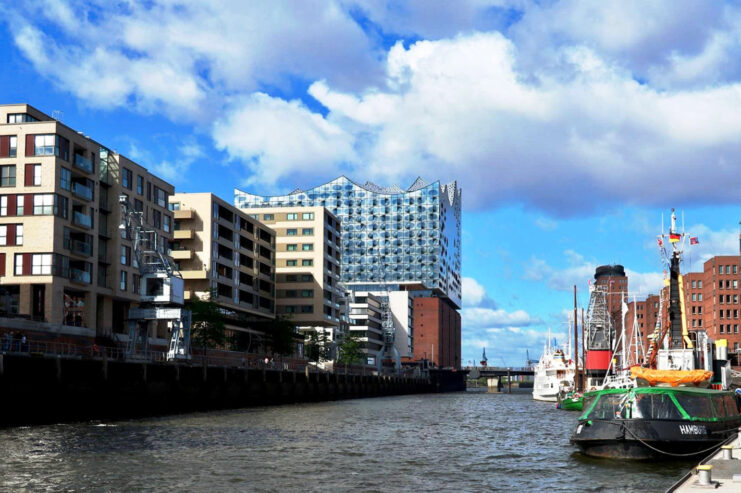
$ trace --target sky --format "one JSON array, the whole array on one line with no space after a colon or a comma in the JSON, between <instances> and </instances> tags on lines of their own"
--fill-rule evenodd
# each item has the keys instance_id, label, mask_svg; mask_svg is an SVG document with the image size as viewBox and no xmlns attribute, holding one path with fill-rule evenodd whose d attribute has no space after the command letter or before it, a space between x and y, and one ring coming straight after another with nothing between
<instances>
[{"instance_id":1,"label":"sky","mask_svg":"<svg viewBox=\"0 0 741 493\"><path fill-rule=\"evenodd\" d=\"M315 186L344 173L356 181L408 187L414 179L458 181L463 190L463 362L478 361L485 346L490 365L520 366L540 354L549 328L563 342L575 284L581 306L588 304L588 282L598 264L622 263L628 270L631 295L640 298L659 291L663 269L655 241L673 206L684 219L684 228L701 241L687 252L684 271L702 270L702 262L713 255L738 254L741 124L741 7L735 2L606 0L599 2L500 0L327 0L226 2L190 0L108 1L50 0L0 3L0 94L4 103L26 102L49 114L56 110L61 120L154 171L185 192L211 191L231 202L234 187L265 194Z\"/></svg>"}]
</instances>

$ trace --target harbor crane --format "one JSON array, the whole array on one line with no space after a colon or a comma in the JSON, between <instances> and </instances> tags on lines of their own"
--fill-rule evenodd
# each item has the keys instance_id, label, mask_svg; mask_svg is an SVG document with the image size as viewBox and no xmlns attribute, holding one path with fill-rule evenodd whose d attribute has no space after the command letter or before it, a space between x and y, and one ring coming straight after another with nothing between
<instances>
[{"instance_id":1,"label":"harbor crane","mask_svg":"<svg viewBox=\"0 0 741 493\"><path fill-rule=\"evenodd\" d=\"M160 237L156 229L146 226L142 212L135 209L126 195L120 195L119 200L121 211L121 222L119 229L131 240L134 266L138 268L140 274L139 291L141 298L139 307L130 309L128 315L130 326L127 358L132 359L148 357L148 342L149 328L152 323L166 322L171 335L167 357L167 361L191 359L190 344L191 312L184 308L184 282L180 274L164 254L166 248L165 239Z\"/></svg>"}]
</instances>

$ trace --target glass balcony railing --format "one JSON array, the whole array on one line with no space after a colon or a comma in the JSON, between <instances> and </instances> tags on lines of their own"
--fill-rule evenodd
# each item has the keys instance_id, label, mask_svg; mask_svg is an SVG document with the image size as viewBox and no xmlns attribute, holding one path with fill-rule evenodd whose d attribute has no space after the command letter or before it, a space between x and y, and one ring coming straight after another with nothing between
<instances>
[{"instance_id":1,"label":"glass balcony railing","mask_svg":"<svg viewBox=\"0 0 741 493\"><path fill-rule=\"evenodd\" d=\"M73 218L72 222L77 225L89 228L92 228L92 218L88 215L75 211L73 214Z\"/></svg>"},{"instance_id":2,"label":"glass balcony railing","mask_svg":"<svg viewBox=\"0 0 741 493\"><path fill-rule=\"evenodd\" d=\"M91 283L91 276L90 272L83 270L75 268L70 268L70 279L73 281L83 283L87 283L87 284Z\"/></svg>"},{"instance_id":3,"label":"glass balcony railing","mask_svg":"<svg viewBox=\"0 0 741 493\"><path fill-rule=\"evenodd\" d=\"M74 166L79 169L88 173L93 173L93 165L91 160L87 158L80 154L74 154Z\"/></svg>"},{"instance_id":4,"label":"glass balcony railing","mask_svg":"<svg viewBox=\"0 0 741 493\"><path fill-rule=\"evenodd\" d=\"M72 192L79 197L88 200L92 200L93 196L93 193L91 188L87 186L77 182L72 182Z\"/></svg>"},{"instance_id":5,"label":"glass balcony railing","mask_svg":"<svg viewBox=\"0 0 741 493\"><path fill-rule=\"evenodd\" d=\"M92 244L81 241L75 240L71 240L71 250L76 253L88 256L92 255Z\"/></svg>"}]
</instances>

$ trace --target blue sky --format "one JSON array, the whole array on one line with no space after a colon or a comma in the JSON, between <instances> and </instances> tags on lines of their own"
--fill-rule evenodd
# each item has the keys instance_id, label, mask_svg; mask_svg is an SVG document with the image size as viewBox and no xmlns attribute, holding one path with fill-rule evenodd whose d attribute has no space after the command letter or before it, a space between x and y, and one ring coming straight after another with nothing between
<instances>
[{"instance_id":1,"label":"blue sky","mask_svg":"<svg viewBox=\"0 0 741 493\"><path fill-rule=\"evenodd\" d=\"M659 289L662 270L654 238L671 206L684 212L687 229L701 239L688 256L685 270L698 269L710 255L738 253L738 157L741 150L741 9L733 2L666 1L530 2L523 0L400 1L336 0L293 2L164 1L126 2L48 0L0 5L0 47L4 61L0 84L3 102L27 102L48 113L60 109L63 121L171 180L180 191L211 191L231 201L234 186L255 192L279 193L320 184L343 173L356 180L408 186L418 174L427 180L458 181L463 189L464 361L478 360L483 346L492 361L516 366L540 352L548 326L562 339L574 283L586 305L588 280L597 264L623 263L630 272L631 291L640 297Z\"/></svg>"}]
</instances>

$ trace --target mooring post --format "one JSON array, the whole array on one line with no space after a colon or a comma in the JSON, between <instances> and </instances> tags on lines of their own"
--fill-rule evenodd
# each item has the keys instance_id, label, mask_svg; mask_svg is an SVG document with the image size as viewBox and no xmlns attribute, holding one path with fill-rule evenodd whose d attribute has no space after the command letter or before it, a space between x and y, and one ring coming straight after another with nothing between
<instances>
[{"instance_id":1,"label":"mooring post","mask_svg":"<svg viewBox=\"0 0 741 493\"><path fill-rule=\"evenodd\" d=\"M4 355L0 354L0 375L3 375L4 373Z\"/></svg>"},{"instance_id":2,"label":"mooring post","mask_svg":"<svg viewBox=\"0 0 741 493\"><path fill-rule=\"evenodd\" d=\"M512 394L511 393L511 374L509 368L507 372L508 384L508 393Z\"/></svg>"}]
</instances>

